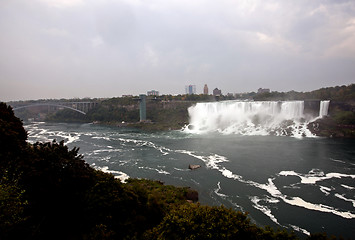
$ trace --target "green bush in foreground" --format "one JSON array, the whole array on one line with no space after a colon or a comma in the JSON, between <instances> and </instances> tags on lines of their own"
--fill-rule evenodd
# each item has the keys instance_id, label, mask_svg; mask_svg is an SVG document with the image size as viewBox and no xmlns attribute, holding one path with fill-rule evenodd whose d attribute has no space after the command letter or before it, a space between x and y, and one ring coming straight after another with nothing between
<instances>
[{"instance_id":1,"label":"green bush in foreground","mask_svg":"<svg viewBox=\"0 0 355 240\"><path fill-rule=\"evenodd\" d=\"M199 204L189 204L187 205L183 205L170 211L159 225L146 233L145 238L148 239L228 239L296 239L295 234L284 231L275 231L270 228L262 229L251 223L246 214L229 209L222 206L216 207L203 206Z\"/></svg>"}]
</instances>

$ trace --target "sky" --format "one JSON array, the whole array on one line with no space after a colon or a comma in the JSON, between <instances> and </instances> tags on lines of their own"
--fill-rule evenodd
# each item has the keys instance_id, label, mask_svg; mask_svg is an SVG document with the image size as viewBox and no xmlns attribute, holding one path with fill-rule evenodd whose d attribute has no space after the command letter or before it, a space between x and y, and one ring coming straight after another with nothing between
<instances>
[{"instance_id":1,"label":"sky","mask_svg":"<svg viewBox=\"0 0 355 240\"><path fill-rule=\"evenodd\" d=\"M154 89L163 94L185 94L185 85L196 85L196 93L202 93L204 84L208 85L210 92L216 87L222 90L222 94L257 91L258 88L268 88L272 91L311 91L321 88L355 83L355 0L349 0L188 0L0 0L0 101L63 98L106 97L119 97L127 94L138 95Z\"/></svg>"}]
</instances>

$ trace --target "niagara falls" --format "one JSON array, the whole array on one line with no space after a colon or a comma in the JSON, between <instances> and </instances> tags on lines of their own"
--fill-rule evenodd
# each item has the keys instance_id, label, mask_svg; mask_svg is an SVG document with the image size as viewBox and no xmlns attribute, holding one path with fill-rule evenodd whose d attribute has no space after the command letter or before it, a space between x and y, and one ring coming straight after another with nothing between
<instances>
[{"instance_id":1,"label":"niagara falls","mask_svg":"<svg viewBox=\"0 0 355 240\"><path fill-rule=\"evenodd\" d=\"M319 114L315 116L304 114L304 101L223 101L225 102L198 103L188 109L190 120L189 125L185 130L194 133L204 133L217 131L224 134L258 135L292 136L297 137L313 137L312 133L308 130L307 126L311 121L328 115L329 101L319 101Z\"/></svg>"}]
</instances>

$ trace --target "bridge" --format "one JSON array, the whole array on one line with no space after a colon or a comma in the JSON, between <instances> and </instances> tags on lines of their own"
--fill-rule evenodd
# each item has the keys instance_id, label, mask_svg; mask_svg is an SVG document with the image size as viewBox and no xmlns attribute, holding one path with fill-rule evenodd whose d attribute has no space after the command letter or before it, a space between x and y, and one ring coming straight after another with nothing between
<instances>
[{"instance_id":1,"label":"bridge","mask_svg":"<svg viewBox=\"0 0 355 240\"><path fill-rule=\"evenodd\" d=\"M22 103L16 104L12 104L13 111L21 109L39 106L52 106L62 108L66 108L80 113L84 115L91 109L96 106L97 106L98 102L93 102L89 101L83 102L67 102L55 101L57 102L51 101L47 101L49 102L42 102L28 103L20 104Z\"/></svg>"}]
</instances>

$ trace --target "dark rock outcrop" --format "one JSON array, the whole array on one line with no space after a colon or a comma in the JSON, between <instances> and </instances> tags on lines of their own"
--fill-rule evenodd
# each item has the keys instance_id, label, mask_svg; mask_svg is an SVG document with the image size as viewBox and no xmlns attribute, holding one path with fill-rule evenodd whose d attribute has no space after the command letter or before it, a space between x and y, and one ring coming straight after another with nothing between
<instances>
[{"instance_id":1,"label":"dark rock outcrop","mask_svg":"<svg viewBox=\"0 0 355 240\"><path fill-rule=\"evenodd\" d=\"M190 164L189 167L189 169L194 170L201 167L201 165L196 165Z\"/></svg>"}]
</instances>

